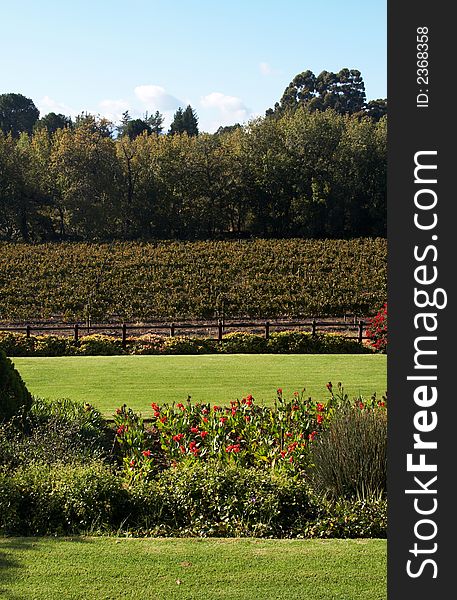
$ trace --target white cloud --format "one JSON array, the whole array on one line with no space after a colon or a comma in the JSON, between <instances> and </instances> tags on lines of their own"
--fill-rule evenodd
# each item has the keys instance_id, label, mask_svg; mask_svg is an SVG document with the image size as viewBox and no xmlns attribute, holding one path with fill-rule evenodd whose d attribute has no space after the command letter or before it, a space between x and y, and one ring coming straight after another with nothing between
<instances>
[{"instance_id":1,"label":"white cloud","mask_svg":"<svg viewBox=\"0 0 457 600\"><path fill-rule=\"evenodd\" d=\"M270 65L266 62L261 62L259 65L260 73L261 71L262 75L268 76L273 74L274 72Z\"/></svg>"},{"instance_id":2,"label":"white cloud","mask_svg":"<svg viewBox=\"0 0 457 600\"><path fill-rule=\"evenodd\" d=\"M157 111L155 110L164 111L174 111L180 106L184 108L184 103L177 98L166 92L166 91L163 87L156 85L140 85L135 88L134 92L137 98L144 104L147 109Z\"/></svg>"},{"instance_id":3,"label":"white cloud","mask_svg":"<svg viewBox=\"0 0 457 600\"><path fill-rule=\"evenodd\" d=\"M243 102L240 98L223 94L219 92L213 92L203 97L202 96L200 103L203 108L208 109L215 109L217 113L219 125L229 125L237 122L241 123L249 119L252 113L248 107Z\"/></svg>"},{"instance_id":4,"label":"white cloud","mask_svg":"<svg viewBox=\"0 0 457 600\"><path fill-rule=\"evenodd\" d=\"M100 111L101 115L111 121L116 122L121 120L123 113L127 110L131 110L128 102L122 99L118 100L106 99L99 103Z\"/></svg>"},{"instance_id":5,"label":"white cloud","mask_svg":"<svg viewBox=\"0 0 457 600\"><path fill-rule=\"evenodd\" d=\"M51 112L59 114L63 114L66 116L70 116L74 117L80 113L80 111L73 109L65 104L57 101L48 96L44 96L38 103L38 108L40 112L40 116L42 117Z\"/></svg>"}]
</instances>

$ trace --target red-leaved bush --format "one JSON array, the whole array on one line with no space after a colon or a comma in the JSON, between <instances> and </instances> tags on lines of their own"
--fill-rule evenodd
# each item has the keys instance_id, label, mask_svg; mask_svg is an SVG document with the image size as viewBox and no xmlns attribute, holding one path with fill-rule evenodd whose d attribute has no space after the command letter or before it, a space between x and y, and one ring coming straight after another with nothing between
<instances>
[{"instance_id":1,"label":"red-leaved bush","mask_svg":"<svg viewBox=\"0 0 457 600\"><path fill-rule=\"evenodd\" d=\"M385 303L381 310L368 322L367 335L372 346L379 352L387 353L387 328L388 324L387 311L387 303Z\"/></svg>"}]
</instances>

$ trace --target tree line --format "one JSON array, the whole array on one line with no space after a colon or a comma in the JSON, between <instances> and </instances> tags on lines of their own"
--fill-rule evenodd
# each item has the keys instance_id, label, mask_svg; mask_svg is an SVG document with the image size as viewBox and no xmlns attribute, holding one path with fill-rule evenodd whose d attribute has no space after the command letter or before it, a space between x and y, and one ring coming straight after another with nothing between
<instances>
[{"instance_id":1,"label":"tree line","mask_svg":"<svg viewBox=\"0 0 457 600\"><path fill-rule=\"evenodd\" d=\"M367 105L360 73L343 69L339 74L324 72L317 77L308 71L298 75L286 89L280 102L264 116L242 125L220 128L216 134L198 133L198 116L191 106L177 111L168 135L163 135L163 117L158 113L135 120L126 112L114 138L112 122L89 114L82 114L73 121L62 115L47 116L42 120L29 102L11 111L11 94L0 95L0 238L13 241L99 240L205 239L228 237L281 237L340 238L386 235L386 104L383 99Z\"/></svg>"}]
</instances>

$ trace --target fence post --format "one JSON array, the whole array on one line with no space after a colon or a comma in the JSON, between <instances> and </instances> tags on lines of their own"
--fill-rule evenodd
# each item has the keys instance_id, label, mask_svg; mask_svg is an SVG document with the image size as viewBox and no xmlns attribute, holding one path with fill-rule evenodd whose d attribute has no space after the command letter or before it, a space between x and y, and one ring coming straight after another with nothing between
<instances>
[{"instance_id":1,"label":"fence post","mask_svg":"<svg viewBox=\"0 0 457 600\"><path fill-rule=\"evenodd\" d=\"M122 326L122 346L125 350L127 338L127 327L126 323L123 323Z\"/></svg>"},{"instance_id":2,"label":"fence post","mask_svg":"<svg viewBox=\"0 0 457 600\"><path fill-rule=\"evenodd\" d=\"M222 342L223 334L223 323L221 319L219 319L218 322L218 342Z\"/></svg>"},{"instance_id":3,"label":"fence post","mask_svg":"<svg viewBox=\"0 0 457 600\"><path fill-rule=\"evenodd\" d=\"M28 325L26 327L26 337L29 338L30 338L31 332L31 327L32 326Z\"/></svg>"},{"instance_id":4,"label":"fence post","mask_svg":"<svg viewBox=\"0 0 457 600\"><path fill-rule=\"evenodd\" d=\"M312 336L315 337L316 335L316 319L314 318L312 322Z\"/></svg>"},{"instance_id":5,"label":"fence post","mask_svg":"<svg viewBox=\"0 0 457 600\"><path fill-rule=\"evenodd\" d=\"M173 323L171 323L170 328L170 337L174 337L175 333L175 324Z\"/></svg>"},{"instance_id":6,"label":"fence post","mask_svg":"<svg viewBox=\"0 0 457 600\"><path fill-rule=\"evenodd\" d=\"M358 326L358 341L361 345L362 344L363 338L363 331L364 323L363 321L359 321Z\"/></svg>"},{"instance_id":7,"label":"fence post","mask_svg":"<svg viewBox=\"0 0 457 600\"><path fill-rule=\"evenodd\" d=\"M270 336L270 324L267 320L267 322L265 322L265 339L268 340Z\"/></svg>"},{"instance_id":8,"label":"fence post","mask_svg":"<svg viewBox=\"0 0 457 600\"><path fill-rule=\"evenodd\" d=\"M78 342L79 338L79 327L78 323L75 323L74 328L74 341L77 342Z\"/></svg>"}]
</instances>

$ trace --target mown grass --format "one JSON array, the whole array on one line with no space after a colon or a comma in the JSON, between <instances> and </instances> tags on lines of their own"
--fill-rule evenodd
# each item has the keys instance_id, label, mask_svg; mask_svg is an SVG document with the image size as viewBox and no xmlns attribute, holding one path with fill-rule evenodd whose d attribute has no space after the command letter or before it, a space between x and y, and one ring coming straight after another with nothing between
<instances>
[{"instance_id":1,"label":"mown grass","mask_svg":"<svg viewBox=\"0 0 457 600\"><path fill-rule=\"evenodd\" d=\"M319 401L327 397L326 382L342 382L350 397L354 397L359 394L368 397L375 391L379 397L386 392L386 355L245 355L158 356L68 357L46 358L14 358L14 362L33 395L52 399L66 397L91 403L106 415L111 415L117 407L124 403L145 415L149 414L151 402L184 402L189 394L194 402L226 403L230 400L252 394L258 403L273 404L277 388L281 387L287 396L306 387L306 394Z\"/></svg>"},{"instance_id":2,"label":"mown grass","mask_svg":"<svg viewBox=\"0 0 457 600\"><path fill-rule=\"evenodd\" d=\"M225 539L144 539L78 537L74 538L0 538L0 597L8 599L47 600L115 600L119 599L152 600L191 600L205 598L209 600L356 600L386 600L386 540L293 540Z\"/></svg>"}]
</instances>

